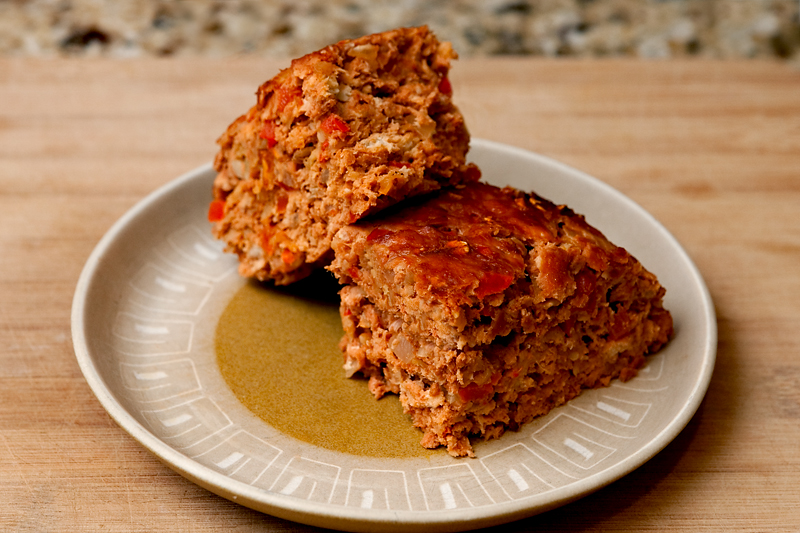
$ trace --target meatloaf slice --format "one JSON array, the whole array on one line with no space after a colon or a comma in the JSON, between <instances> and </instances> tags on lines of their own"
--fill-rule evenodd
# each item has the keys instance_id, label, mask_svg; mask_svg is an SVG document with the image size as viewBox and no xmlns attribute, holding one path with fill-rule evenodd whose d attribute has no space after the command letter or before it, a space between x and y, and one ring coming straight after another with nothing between
<instances>
[{"instance_id":1,"label":"meatloaf slice","mask_svg":"<svg viewBox=\"0 0 800 533\"><path fill-rule=\"evenodd\" d=\"M398 394L406 412L424 433L423 447L446 446L452 456L473 456L470 436L497 437L577 396L583 389L608 385L613 378L631 379L649 354L664 346L672 332L672 317L661 305L665 291L652 274L624 249L616 246L572 210L531 194L478 182L412 202L379 220L366 220L339 230L332 244L336 256L330 268L345 286L341 291L341 313L345 334L341 344L347 376L358 372L369 377L369 388L377 398L388 392Z\"/></svg>"},{"instance_id":2,"label":"meatloaf slice","mask_svg":"<svg viewBox=\"0 0 800 533\"><path fill-rule=\"evenodd\" d=\"M439 42L426 27L393 30L335 44L300 58L257 90L257 104L231 124L218 141L221 148L213 164L218 173L213 186L214 199L209 210L215 235L226 242L228 250L239 254L241 274L285 285L305 276L316 266L327 264L331 259L330 242L337 230L402 199L480 177L476 168L465 161L470 138L462 115L453 103L448 73L451 61L457 56L449 43Z\"/></svg>"}]
</instances>

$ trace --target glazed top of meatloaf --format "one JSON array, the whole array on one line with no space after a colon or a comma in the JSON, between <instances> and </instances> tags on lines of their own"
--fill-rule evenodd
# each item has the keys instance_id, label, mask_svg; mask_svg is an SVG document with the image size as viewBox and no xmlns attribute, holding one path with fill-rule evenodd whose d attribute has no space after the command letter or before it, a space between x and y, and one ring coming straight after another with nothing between
<instances>
[{"instance_id":1,"label":"glazed top of meatloaf","mask_svg":"<svg viewBox=\"0 0 800 533\"><path fill-rule=\"evenodd\" d=\"M545 199L510 188L501 189L484 183L475 183L406 204L405 208L379 220L368 220L344 228L337 233L333 245L337 256L330 268L343 283L356 283L380 309L396 311L405 320L421 317L435 329L446 330L454 335L512 300L518 305L523 298L526 305L557 306L572 296L584 296L593 289L599 275L610 281L626 273L637 283L644 299L658 298L663 292L654 277L622 248L613 245L581 216L564 206L558 206Z\"/></svg>"}]
</instances>

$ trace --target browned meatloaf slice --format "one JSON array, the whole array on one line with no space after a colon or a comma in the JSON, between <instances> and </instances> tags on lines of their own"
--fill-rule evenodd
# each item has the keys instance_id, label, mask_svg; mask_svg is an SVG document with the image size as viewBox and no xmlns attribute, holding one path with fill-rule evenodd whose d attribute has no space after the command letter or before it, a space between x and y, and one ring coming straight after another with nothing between
<instances>
[{"instance_id":1,"label":"browned meatloaf slice","mask_svg":"<svg viewBox=\"0 0 800 533\"><path fill-rule=\"evenodd\" d=\"M240 259L240 273L284 285L307 275L314 267L329 263L331 238L339 228L405 198L478 177L477 169L464 163L470 139L462 116L451 99L452 89L447 77L451 60L457 57L449 43L439 42L426 27L395 30L342 42L292 61L291 66L258 88L256 105L230 125L218 142L221 148L213 164L218 172L208 219L215 221L214 231Z\"/></svg>"},{"instance_id":2,"label":"browned meatloaf slice","mask_svg":"<svg viewBox=\"0 0 800 533\"><path fill-rule=\"evenodd\" d=\"M418 200L379 220L368 220L340 229L333 242L336 257L330 268L346 286L341 290L341 312L345 333L342 343L346 373L368 375L370 389L378 398L387 392L397 393L412 422L424 431L423 447L446 446L452 456L474 455L468 437L494 438L572 399L583 389L607 385L612 378L631 379L647 355L665 344L672 331L672 316L662 307L663 289L655 277L624 249L616 246L567 207L512 189L476 183Z\"/></svg>"}]
</instances>

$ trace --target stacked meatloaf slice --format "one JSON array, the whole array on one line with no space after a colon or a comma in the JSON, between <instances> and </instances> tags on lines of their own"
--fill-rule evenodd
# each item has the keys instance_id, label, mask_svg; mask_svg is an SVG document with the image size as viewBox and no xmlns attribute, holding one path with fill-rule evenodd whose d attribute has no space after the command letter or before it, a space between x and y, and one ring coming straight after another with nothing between
<instances>
[{"instance_id":1,"label":"stacked meatloaf slice","mask_svg":"<svg viewBox=\"0 0 800 533\"><path fill-rule=\"evenodd\" d=\"M614 378L633 378L648 353L658 350L672 333L672 318L662 305L664 290L655 277L624 249L614 245L570 209L513 189L475 183L406 203L404 208L379 219L367 220L340 229L333 242L335 258L330 268L345 286L341 292L341 311L345 332L342 344L348 376L358 372L368 376L370 389L377 398L388 392L396 393L415 424L424 431L423 445L430 448L444 445L453 456L473 456L470 436L493 438L577 396L582 389L606 385Z\"/></svg>"},{"instance_id":2,"label":"stacked meatloaf slice","mask_svg":"<svg viewBox=\"0 0 800 533\"><path fill-rule=\"evenodd\" d=\"M338 43L293 61L290 67L258 88L256 105L230 125L218 142L221 148L213 164L219 173L214 183L214 199L208 213L216 235L227 243L227 249L239 255L241 274L286 285L331 260L330 241L339 229L404 198L479 178L478 169L465 163L470 138L462 116L451 100L452 89L448 77L450 63L456 56L449 43L440 43L426 27L390 31Z\"/></svg>"}]
</instances>

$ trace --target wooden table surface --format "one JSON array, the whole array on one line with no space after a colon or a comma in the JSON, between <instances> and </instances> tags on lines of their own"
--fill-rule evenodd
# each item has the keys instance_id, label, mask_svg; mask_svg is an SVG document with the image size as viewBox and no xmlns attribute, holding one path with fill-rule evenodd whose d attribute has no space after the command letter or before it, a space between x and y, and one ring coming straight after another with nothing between
<instances>
[{"instance_id":1,"label":"wooden table surface","mask_svg":"<svg viewBox=\"0 0 800 533\"><path fill-rule=\"evenodd\" d=\"M659 455L631 474L592 495L554 511L499 528L503 531L739 531L800 532L800 72L782 64L749 62L562 61L509 59L459 61L452 75L455 94L474 135L541 152L594 175L640 203L673 233L697 264L715 302L719 331L717 364L707 396L687 428ZM103 233L139 199L171 179L212 159L218 134L253 103L256 85L275 74L284 63L252 59L220 60L22 60L0 59L0 524L1 531L313 531L308 527L264 515L215 496L172 472L113 422L90 391L76 363L70 333L70 302L83 264Z\"/></svg>"}]
</instances>

